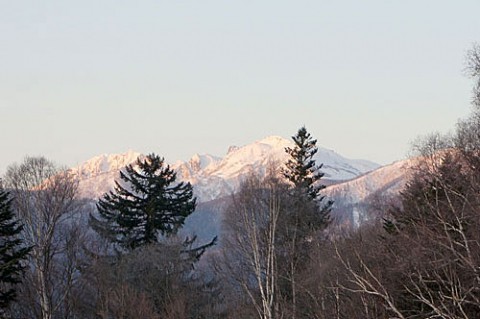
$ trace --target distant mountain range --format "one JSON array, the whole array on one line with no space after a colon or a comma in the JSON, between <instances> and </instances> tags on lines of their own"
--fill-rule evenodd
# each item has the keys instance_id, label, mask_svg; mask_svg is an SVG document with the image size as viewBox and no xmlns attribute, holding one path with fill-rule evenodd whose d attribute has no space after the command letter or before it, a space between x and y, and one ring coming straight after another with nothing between
<instances>
[{"instance_id":1,"label":"distant mountain range","mask_svg":"<svg viewBox=\"0 0 480 319\"><path fill-rule=\"evenodd\" d=\"M205 202L220 198L234 193L245 176L250 172L255 172L261 175L265 174L267 166L272 162L276 165L283 165L288 156L285 151L285 147L293 147L293 142L284 138L276 136L272 136L241 147L231 146L223 158L207 154L203 155L196 154L187 162L179 161L170 165L177 171L177 180L189 182L193 185L195 194L200 202ZM104 155L94 157L72 170L80 177L80 193L82 197L95 199L114 187L114 180L119 178L119 171L125 166L134 162L141 154L137 152L130 151L124 154ZM315 159L318 164L323 163L322 171L325 175L323 181L332 184L352 179L378 168L378 164L365 160L354 160L348 159L331 150L319 147Z\"/></svg>"},{"instance_id":2,"label":"distant mountain range","mask_svg":"<svg viewBox=\"0 0 480 319\"><path fill-rule=\"evenodd\" d=\"M249 172L265 175L268 165L284 165L288 157L285 148L294 146L292 141L278 136L271 136L241 147L231 146L223 158L207 154L203 155L196 154L188 161L178 161L170 166L177 171L177 180L192 183L199 204L196 212L187 219L187 230L196 233L201 237L207 238L213 233L219 233L223 200L235 192ZM322 180L327 187L323 193L335 202L332 215L343 222L356 225L369 218L364 207L373 199L398 193L404 186L407 180L408 167L412 164L412 160L400 161L383 167L370 161L346 158L331 150L319 146L315 159L318 164L323 164L321 171L325 174ZM119 179L119 171L127 165L134 163L141 153L130 151L123 154L97 156L72 169L80 178L79 189L81 197L96 200L109 190L113 189L114 181Z\"/></svg>"}]
</instances>

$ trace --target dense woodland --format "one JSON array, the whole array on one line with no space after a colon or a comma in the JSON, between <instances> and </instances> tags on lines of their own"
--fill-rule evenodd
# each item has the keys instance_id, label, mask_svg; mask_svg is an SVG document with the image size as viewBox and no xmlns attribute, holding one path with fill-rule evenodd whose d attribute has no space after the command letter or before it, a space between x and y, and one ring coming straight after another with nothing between
<instances>
[{"instance_id":1,"label":"dense woodland","mask_svg":"<svg viewBox=\"0 0 480 319\"><path fill-rule=\"evenodd\" d=\"M265 176L250 174L224 208L223 233L207 242L199 242L195 236L183 237L178 234L188 216L195 210L196 202L191 184L177 182L175 172L157 155L151 154L126 167L118 178L115 188L95 203L77 198L78 178L43 157L28 158L7 168L0 190L0 308L2 317L50 319L65 318L133 319L188 318L403 318L480 318L480 47L474 47L469 56L469 73L475 81L473 108L470 117L459 122L453 133L447 136L434 134L423 139L415 147L418 156L405 189L394 198L375 198L369 213L370 218L357 229L344 229L335 222L335 204L323 196L321 165L312 159L316 151L316 141L303 126L293 137L294 147L285 149L290 158L287 163L271 162Z\"/></svg>"}]
</instances>

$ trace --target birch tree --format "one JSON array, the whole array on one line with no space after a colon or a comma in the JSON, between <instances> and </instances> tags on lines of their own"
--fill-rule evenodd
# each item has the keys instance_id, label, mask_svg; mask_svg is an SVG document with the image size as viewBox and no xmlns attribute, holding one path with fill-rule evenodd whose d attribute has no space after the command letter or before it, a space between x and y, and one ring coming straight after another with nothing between
<instances>
[{"instance_id":1,"label":"birch tree","mask_svg":"<svg viewBox=\"0 0 480 319\"><path fill-rule=\"evenodd\" d=\"M233 196L232 203L228 211L228 217L227 224L230 232L225 256L228 270L246 294L253 305L258 318L265 319L271 319L280 317L280 310L278 290L277 243L277 227L282 206L282 197L287 187L275 177L274 173L270 172L269 176L263 179L251 174L243 183L239 192Z\"/></svg>"},{"instance_id":2,"label":"birch tree","mask_svg":"<svg viewBox=\"0 0 480 319\"><path fill-rule=\"evenodd\" d=\"M75 177L68 171L61 169L43 157L27 157L23 163L10 166L7 170L5 178L5 183L14 198L13 205L15 212L24 224L22 235L25 244L32 247L29 260L30 266L29 281L25 288L24 297L32 296L30 309L23 309L28 316L44 319L51 319L64 310L70 292L75 281L76 267L79 252L78 245L81 236L81 232L75 219L81 207L76 197L78 183Z\"/></svg>"}]
</instances>

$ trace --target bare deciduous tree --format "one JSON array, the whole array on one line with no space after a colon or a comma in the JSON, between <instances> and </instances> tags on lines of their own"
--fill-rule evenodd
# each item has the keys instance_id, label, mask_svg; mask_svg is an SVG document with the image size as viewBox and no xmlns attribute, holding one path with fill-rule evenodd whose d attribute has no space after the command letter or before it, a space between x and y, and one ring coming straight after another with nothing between
<instances>
[{"instance_id":1,"label":"bare deciduous tree","mask_svg":"<svg viewBox=\"0 0 480 319\"><path fill-rule=\"evenodd\" d=\"M264 319L270 319L280 317L280 309L278 292L277 239L277 226L282 204L282 197L285 193L287 187L276 176L272 163L268 176L263 179L251 174L243 183L239 192L233 196L231 205L227 211L227 226L229 230L229 236L226 241L224 267L237 284L241 286L253 305L259 318Z\"/></svg>"},{"instance_id":2,"label":"bare deciduous tree","mask_svg":"<svg viewBox=\"0 0 480 319\"><path fill-rule=\"evenodd\" d=\"M457 149L441 150L434 161L428 156L419 166L401 196L401 207L391 210L390 220L385 226L387 231L357 243L351 241L341 244L342 248L336 252L347 280L339 283L339 287L364 303L364 314L371 318L381 318L385 315L396 318L448 318L453 319L478 317L480 313L479 267L480 263L480 238L478 231L480 224L478 173L469 166L468 161ZM382 316L379 307L385 309L386 313Z\"/></svg>"},{"instance_id":3,"label":"bare deciduous tree","mask_svg":"<svg viewBox=\"0 0 480 319\"><path fill-rule=\"evenodd\" d=\"M83 233L79 226L77 218L82 205L76 199L77 188L78 184L76 178L69 171L60 169L51 162L42 157L27 157L21 165L14 164L8 168L4 181L14 197L14 208L17 215L24 223L23 238L26 244L32 247L30 258L30 272L28 278L28 284L24 285L24 297L31 296L33 300L24 300L30 303L28 310L25 306L21 311L26 311L26 316L48 319L52 319L55 314L64 313L68 308L67 301L76 278L77 263L79 255L78 245Z\"/></svg>"},{"instance_id":4,"label":"bare deciduous tree","mask_svg":"<svg viewBox=\"0 0 480 319\"><path fill-rule=\"evenodd\" d=\"M473 103L478 107L480 107L480 44L475 44L472 48L467 55L467 66L466 71L469 76L475 79Z\"/></svg>"}]
</instances>

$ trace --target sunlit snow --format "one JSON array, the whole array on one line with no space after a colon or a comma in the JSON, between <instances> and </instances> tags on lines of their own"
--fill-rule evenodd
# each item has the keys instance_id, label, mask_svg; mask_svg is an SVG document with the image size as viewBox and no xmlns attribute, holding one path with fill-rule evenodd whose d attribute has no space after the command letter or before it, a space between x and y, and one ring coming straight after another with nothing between
<instances>
[{"instance_id":1,"label":"sunlit snow","mask_svg":"<svg viewBox=\"0 0 480 319\"><path fill-rule=\"evenodd\" d=\"M236 190L245 176L250 172L255 172L262 175L266 172L268 165L282 166L288 157L285 151L285 147L293 147L293 141L277 136L270 136L263 139L241 147L230 147L226 155L222 158L206 154L202 155L196 154L187 162L178 161L171 166L177 171L179 181L190 182L194 187L194 192L200 202L211 200L229 195ZM136 160L140 153L130 151L124 154L98 156L73 169L80 176L80 191L83 197L92 198L97 198L114 186L114 181L118 176L120 169ZM332 181L343 181L352 179L379 167L379 165L365 160L353 160L347 159L331 150L320 147L315 158L318 164L323 163L322 171L325 175L324 179Z\"/></svg>"}]
</instances>

